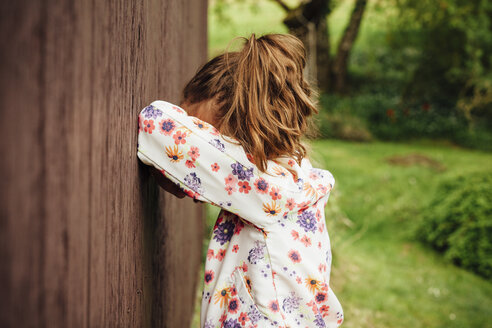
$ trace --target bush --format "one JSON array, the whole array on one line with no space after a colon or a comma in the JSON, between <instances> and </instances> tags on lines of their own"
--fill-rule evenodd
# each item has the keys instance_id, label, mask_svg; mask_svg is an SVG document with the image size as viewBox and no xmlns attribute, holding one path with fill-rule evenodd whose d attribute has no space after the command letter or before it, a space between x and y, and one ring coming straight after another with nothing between
<instances>
[{"instance_id":1,"label":"bush","mask_svg":"<svg viewBox=\"0 0 492 328\"><path fill-rule=\"evenodd\" d=\"M492 279L492 172L476 172L471 174L459 176L445 181L439 185L434 198L424 212L423 219L419 224L416 230L418 239L430 245L443 254L445 258L457 265L474 272L490 280Z\"/></svg>"},{"instance_id":2,"label":"bush","mask_svg":"<svg viewBox=\"0 0 492 328\"><path fill-rule=\"evenodd\" d=\"M330 113L322 112L319 117L319 129L321 138L332 138L353 141L372 141L372 136L368 130L364 121L358 117L349 114L337 113Z\"/></svg>"},{"instance_id":3,"label":"bush","mask_svg":"<svg viewBox=\"0 0 492 328\"><path fill-rule=\"evenodd\" d=\"M369 113L368 121L372 133L376 136L384 140L404 140L423 137L452 139L459 132L467 129L466 123L464 117L457 111L452 111L443 115L442 110L431 104L427 103L423 103L419 105L407 106L400 105L390 108L380 108Z\"/></svg>"}]
</instances>

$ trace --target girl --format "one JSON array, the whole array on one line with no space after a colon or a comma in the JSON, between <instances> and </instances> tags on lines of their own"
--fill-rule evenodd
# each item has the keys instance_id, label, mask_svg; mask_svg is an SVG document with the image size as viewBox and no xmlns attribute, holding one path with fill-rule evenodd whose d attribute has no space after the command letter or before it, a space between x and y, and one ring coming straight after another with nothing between
<instances>
[{"instance_id":1,"label":"girl","mask_svg":"<svg viewBox=\"0 0 492 328\"><path fill-rule=\"evenodd\" d=\"M159 171L163 185L181 197L186 196L221 207L210 241L205 269L201 314L201 328L280 327L339 327L343 320L342 307L329 285L331 262L330 242L325 223L324 208L335 181L330 171L314 168L307 157L306 146L300 141L308 129L308 118L318 112L310 97L313 92L303 78L306 54L302 42L294 36L281 34L268 34L257 39L253 33L246 41L241 51L222 54L207 62L184 88L181 107L165 101L155 101L139 114L138 158ZM181 193L169 186L179 186Z\"/></svg>"}]
</instances>

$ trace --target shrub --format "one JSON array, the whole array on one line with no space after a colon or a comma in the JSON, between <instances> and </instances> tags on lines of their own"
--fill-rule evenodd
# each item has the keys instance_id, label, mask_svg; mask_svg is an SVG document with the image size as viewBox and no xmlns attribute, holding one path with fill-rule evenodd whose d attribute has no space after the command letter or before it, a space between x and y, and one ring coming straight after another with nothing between
<instances>
[{"instance_id":1,"label":"shrub","mask_svg":"<svg viewBox=\"0 0 492 328\"><path fill-rule=\"evenodd\" d=\"M492 172L476 172L471 174L458 176L445 181L438 186L435 196L426 209L423 216L416 230L417 238L430 245L443 254L445 258L457 265L474 272L488 279L492 279Z\"/></svg>"},{"instance_id":2,"label":"shrub","mask_svg":"<svg viewBox=\"0 0 492 328\"><path fill-rule=\"evenodd\" d=\"M322 112L319 118L319 129L321 138L333 138L352 141L369 141L372 139L372 135L368 130L364 121L358 117L349 114L337 113L330 113Z\"/></svg>"}]
</instances>

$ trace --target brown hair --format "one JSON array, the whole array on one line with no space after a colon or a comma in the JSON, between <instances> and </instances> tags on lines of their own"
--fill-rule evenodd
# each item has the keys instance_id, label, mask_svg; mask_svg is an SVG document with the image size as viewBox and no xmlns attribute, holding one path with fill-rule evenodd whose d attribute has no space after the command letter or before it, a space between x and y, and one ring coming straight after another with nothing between
<instances>
[{"instance_id":1,"label":"brown hair","mask_svg":"<svg viewBox=\"0 0 492 328\"><path fill-rule=\"evenodd\" d=\"M308 146L301 141L302 137L314 137L318 133L315 124L307 119L318 112L315 101L310 97L319 95L303 78L303 71L306 65L306 52L301 40L290 34L266 34L257 39L254 33L249 38L239 37L246 42L240 51L224 53L215 57L201 67L185 87L182 94L182 102L193 104L213 99L216 109L216 127L222 134L234 138L251 155L255 164L262 172L266 171L268 161L283 156L294 157L299 165L302 159L307 156Z\"/></svg>"}]
</instances>

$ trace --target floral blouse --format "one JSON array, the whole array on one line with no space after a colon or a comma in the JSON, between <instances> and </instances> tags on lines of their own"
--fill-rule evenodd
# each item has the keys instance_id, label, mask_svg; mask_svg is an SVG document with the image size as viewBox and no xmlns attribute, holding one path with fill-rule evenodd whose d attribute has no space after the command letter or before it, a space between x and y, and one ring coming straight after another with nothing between
<instances>
[{"instance_id":1,"label":"floral blouse","mask_svg":"<svg viewBox=\"0 0 492 328\"><path fill-rule=\"evenodd\" d=\"M325 222L324 208L335 180L329 171L312 167L309 159L304 158L299 166L293 158L283 157L268 161L267 173L260 172L254 163L254 159L233 138L223 135L212 125L188 114L185 110L169 102L157 100L141 111L139 116L138 157L142 162L158 169L166 177L178 185L189 197L212 204L221 208L210 239L205 268L201 315L201 328L298 327L339 327L343 320L343 309L329 284L331 264L331 252L330 241Z\"/></svg>"}]
</instances>

